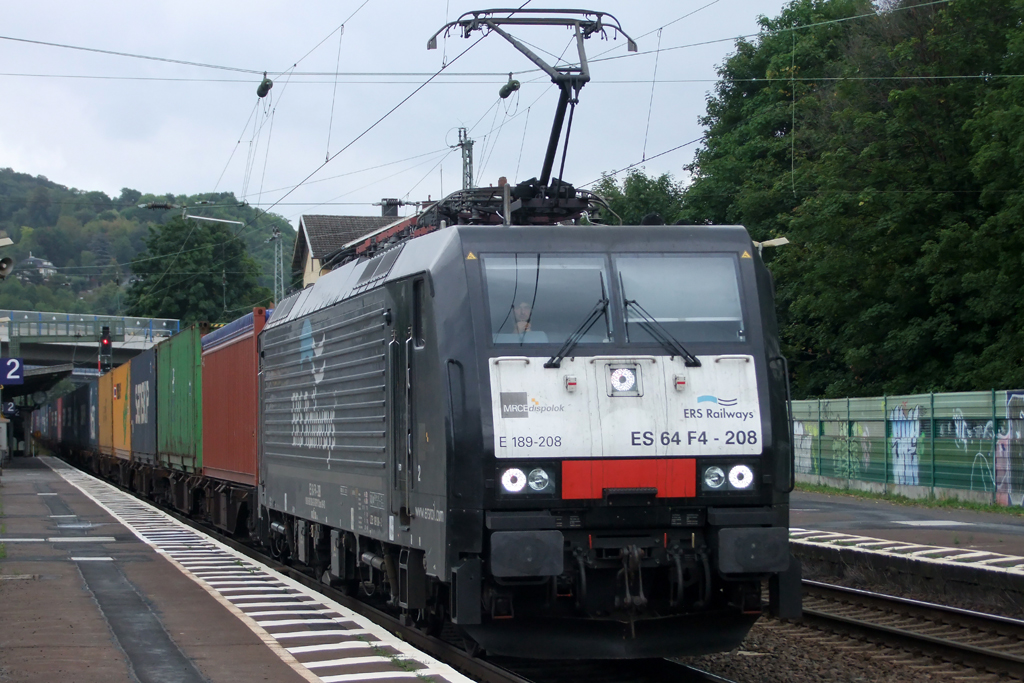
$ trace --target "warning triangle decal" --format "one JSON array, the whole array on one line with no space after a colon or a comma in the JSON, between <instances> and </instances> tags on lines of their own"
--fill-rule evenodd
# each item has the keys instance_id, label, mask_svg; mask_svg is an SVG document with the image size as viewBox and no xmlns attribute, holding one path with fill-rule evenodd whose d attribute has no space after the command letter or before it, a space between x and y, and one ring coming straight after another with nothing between
<instances>
[{"instance_id":1,"label":"warning triangle decal","mask_svg":"<svg viewBox=\"0 0 1024 683\"><path fill-rule=\"evenodd\" d=\"M747 252L746 250L742 253L741 258L748 258L746 259L752 258L748 251Z\"/></svg>"},{"instance_id":2,"label":"warning triangle decal","mask_svg":"<svg viewBox=\"0 0 1024 683\"><path fill-rule=\"evenodd\" d=\"M467 255L466 260L477 260L477 258L474 254L473 252L469 252L468 257Z\"/></svg>"}]
</instances>

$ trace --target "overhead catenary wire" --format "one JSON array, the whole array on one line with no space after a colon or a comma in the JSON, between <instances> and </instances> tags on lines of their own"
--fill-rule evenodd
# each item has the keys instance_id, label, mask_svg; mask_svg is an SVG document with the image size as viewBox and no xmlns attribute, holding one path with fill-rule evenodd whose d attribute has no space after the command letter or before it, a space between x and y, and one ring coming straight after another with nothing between
<instances>
[{"instance_id":1,"label":"overhead catenary wire","mask_svg":"<svg viewBox=\"0 0 1024 683\"><path fill-rule=\"evenodd\" d=\"M448 149L446 153L419 179L402 197L407 200L415 189L417 187L428 177L433 173L433 171L443 164L443 163L454 150L455 148L453 147ZM442 185L442 199L443 197L443 183Z\"/></svg>"},{"instance_id":2,"label":"overhead catenary wire","mask_svg":"<svg viewBox=\"0 0 1024 683\"><path fill-rule=\"evenodd\" d=\"M720 2L720 0L712 0L712 1L677 18L647 32L638 36L635 40L638 41L657 32L660 40L662 30L676 23ZM602 52L594 55L594 59L600 57L613 51L625 46L625 43L620 43Z\"/></svg>"},{"instance_id":3,"label":"overhead catenary wire","mask_svg":"<svg viewBox=\"0 0 1024 683\"><path fill-rule=\"evenodd\" d=\"M603 174L601 178L595 179L577 186L581 188L591 185L607 177L612 177L626 171L636 167L646 162L666 155L693 144L700 142L704 136L695 139L659 153L650 157L611 172Z\"/></svg>"},{"instance_id":4,"label":"overhead catenary wire","mask_svg":"<svg viewBox=\"0 0 1024 683\"><path fill-rule=\"evenodd\" d=\"M337 32L344 29L345 24L351 20L370 0L365 0L355 10L336 28L315 45L301 57L293 63L291 69L293 69L308 57L314 52Z\"/></svg>"},{"instance_id":5,"label":"overhead catenary wire","mask_svg":"<svg viewBox=\"0 0 1024 683\"><path fill-rule=\"evenodd\" d=\"M431 156L447 150L447 147L428 152L381 164L320 179L308 181L307 186L357 174L416 159L426 156ZM267 190L268 193L286 190L291 187L276 188L272 190Z\"/></svg>"},{"instance_id":6,"label":"overhead catenary wire","mask_svg":"<svg viewBox=\"0 0 1024 683\"><path fill-rule=\"evenodd\" d=\"M338 80L336 75L332 94L332 98L326 147L325 155L325 159L329 157L330 142L333 125L334 111L337 93L337 88ZM340 26L336 70L340 67L340 60L343 37L344 37L344 24Z\"/></svg>"},{"instance_id":7,"label":"overhead catenary wire","mask_svg":"<svg viewBox=\"0 0 1024 683\"><path fill-rule=\"evenodd\" d=\"M253 116L257 110L260 102L257 100L247 119L242 131L239 135L236 144L233 148L228 160L220 174L214 186L214 191L215 193L229 166L233 157L241 143L244 135Z\"/></svg>"},{"instance_id":8,"label":"overhead catenary wire","mask_svg":"<svg viewBox=\"0 0 1024 683\"><path fill-rule=\"evenodd\" d=\"M957 74L909 74L897 76L844 76L822 77L795 77L796 82L832 81L967 80L1007 79L1022 78L1024 74L1003 73ZM188 79L137 77L91 76L64 74L14 73L0 73L0 77L74 78L95 79L192 82L201 83L222 82L251 84L252 80ZM774 80L767 77L738 78L720 77L718 78L661 78L654 81L659 84L708 83L736 83ZM592 88L604 85L651 85L652 79L604 79L591 83ZM339 81L340 84L377 85L402 85L419 84L420 81ZM504 79L489 81L435 82L430 85L443 86L483 85L504 83ZM521 81L522 87L546 84L544 77ZM293 81L297 85L331 85L333 81ZM507 80L508 72L494 75Z\"/></svg>"},{"instance_id":9,"label":"overhead catenary wire","mask_svg":"<svg viewBox=\"0 0 1024 683\"><path fill-rule=\"evenodd\" d=\"M655 62L651 85L651 91L645 131L642 159L646 159L646 149L647 145L654 98L657 75L658 64L660 55L660 48L662 32L660 28L658 31L658 49L655 54Z\"/></svg>"},{"instance_id":10,"label":"overhead catenary wire","mask_svg":"<svg viewBox=\"0 0 1024 683\"><path fill-rule=\"evenodd\" d=\"M878 18L892 13L918 9L931 6L950 3L955 0L931 0L931 1L904 7L898 7L887 10L883 13L875 12L812 23L771 30L762 30L756 33L738 35L668 47L660 48L661 52L666 52L746 39L759 37L769 34L803 30L865 18ZM597 56L587 60L590 64L655 54L653 50L648 50L607 57ZM518 75L539 72L540 68L532 68L513 73Z\"/></svg>"},{"instance_id":11,"label":"overhead catenary wire","mask_svg":"<svg viewBox=\"0 0 1024 683\"><path fill-rule=\"evenodd\" d=\"M387 181L409 172L434 160L429 159L422 161L384 177L376 179L356 188L347 191L335 197L327 202L321 202L305 205L314 208L321 206L328 205L332 201L355 193L379 183ZM440 150L434 155L444 152L442 159L452 152L449 148L444 150ZM294 218L300 214L294 214L288 218ZM408 193L402 196L407 197ZM367 203L372 205L377 203Z\"/></svg>"},{"instance_id":12,"label":"overhead catenary wire","mask_svg":"<svg viewBox=\"0 0 1024 683\"><path fill-rule=\"evenodd\" d=\"M481 162L478 166L477 171L477 176L474 180L475 185L479 186L484 170L488 149L488 145L491 141L490 136L494 131L497 118L501 108L499 99L498 105L495 109L490 131L484 135L481 145L480 156Z\"/></svg>"},{"instance_id":13,"label":"overhead catenary wire","mask_svg":"<svg viewBox=\"0 0 1024 683\"><path fill-rule=\"evenodd\" d=\"M45 41L0 35L0 40L64 49L96 53L119 57L175 64L209 69L230 71L257 75L263 73L261 70L230 66L134 53ZM293 67L306 58L337 31L336 29L293 64ZM370 0L366 0L346 19L346 23L367 4Z\"/></svg>"},{"instance_id":14,"label":"overhead catenary wire","mask_svg":"<svg viewBox=\"0 0 1024 683\"><path fill-rule=\"evenodd\" d=\"M103 49L31 39L0 35L0 40L64 49L102 54L127 58L168 63L210 69L252 74L262 74L260 70L184 60Z\"/></svg>"},{"instance_id":15,"label":"overhead catenary wire","mask_svg":"<svg viewBox=\"0 0 1024 683\"><path fill-rule=\"evenodd\" d=\"M65 49L84 51L128 58L161 62L211 69L258 75L263 75L261 70L200 62L59 43L9 36L0 35L1 40ZM706 41L662 48L661 51L665 52L756 37L766 33L762 31L757 33L745 34ZM853 16L779 29L777 31L801 30L859 19L882 16L878 11ZM885 14L916 9L936 5L949 3L954 0L933 0L928 2L905 7L899 7L886 10ZM646 51L608 57L602 57L606 52L587 60L591 63L651 54L655 51ZM294 76L324 76L355 75L354 73L326 72L296 72ZM404 76L428 76L430 72L388 72L388 75ZM492 72L475 72L471 74L452 73L447 76L473 75L502 76L508 73ZM662 28L716 3L712 2L662 26ZM362 72L369 76L384 75L387 72ZM538 71L538 69L529 69L513 73L522 74ZM82 78L89 76L67 75L57 77ZM657 30L657 28L640 37L644 37ZM10 76L16 76L22 74L0 74ZM300 61L314 50L310 50ZM618 49L618 45L609 50ZM323 40L332 36L333 32Z\"/></svg>"},{"instance_id":16,"label":"overhead catenary wire","mask_svg":"<svg viewBox=\"0 0 1024 683\"><path fill-rule=\"evenodd\" d=\"M525 140L527 132L529 119L530 107L528 107L526 111L526 115L520 149L517 160L517 164L513 182L518 182L519 173L523 149L525 144Z\"/></svg>"},{"instance_id":17,"label":"overhead catenary wire","mask_svg":"<svg viewBox=\"0 0 1024 683\"><path fill-rule=\"evenodd\" d=\"M449 66L457 61L482 41L485 36L481 36L431 76L385 113L352 139L338 151L318 166L302 180L261 213L265 216L270 210L303 185L333 160L345 152L424 88L439 74ZM241 235L255 224L263 216L259 215L249 221L236 232L233 237L240 239ZM170 287L148 292L151 297L161 293ZM215 264L214 268L219 268L231 259L225 259L222 263ZM174 283L179 285L184 283Z\"/></svg>"},{"instance_id":18,"label":"overhead catenary wire","mask_svg":"<svg viewBox=\"0 0 1024 683\"><path fill-rule=\"evenodd\" d=\"M910 77L908 78L973 78L971 77L980 78L986 78L999 77L1001 76L985 75L979 75L977 76L947 77L936 76L938 77L925 76L923 77ZM840 78L828 79L797 79L800 80L861 80L856 78L846 78L838 77ZM281 202L276 202L270 206L279 205L288 205L291 203ZM761 80L767 80L765 79L733 79L737 81L746 80L756 81ZM906 80L908 77L892 77L894 79ZM1015 77L1019 75L1010 75L1010 77ZM621 169L617 173L627 169ZM320 182L315 180L309 182ZM665 81L668 82L678 82L676 81ZM690 82L688 81L677 81L680 82ZM665 154L669 152L664 152L661 154ZM654 158L662 155L656 155ZM721 79L713 79L716 80L723 80Z\"/></svg>"},{"instance_id":19,"label":"overhead catenary wire","mask_svg":"<svg viewBox=\"0 0 1024 683\"><path fill-rule=\"evenodd\" d=\"M134 76L101 74L69 74L10 72L0 72L0 76L7 77L87 79L109 80L168 82L221 83L253 84L253 78L211 78L189 77ZM409 78L430 76L430 72L342 72L292 72L293 76L298 79L319 78ZM496 77L507 78L508 72L455 72L438 76L446 78L465 78ZM417 81L346 81L338 80L339 83L398 84L420 83ZM297 83L319 85L332 83L333 81L298 80ZM490 83L498 81L469 81L469 83ZM467 81L459 81L448 84L462 85Z\"/></svg>"}]
</instances>

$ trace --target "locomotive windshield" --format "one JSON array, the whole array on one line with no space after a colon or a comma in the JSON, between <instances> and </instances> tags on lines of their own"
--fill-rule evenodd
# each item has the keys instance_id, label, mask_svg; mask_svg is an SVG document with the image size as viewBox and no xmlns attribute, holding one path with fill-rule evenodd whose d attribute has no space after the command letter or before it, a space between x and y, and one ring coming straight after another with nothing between
<instances>
[{"instance_id":1,"label":"locomotive windshield","mask_svg":"<svg viewBox=\"0 0 1024 683\"><path fill-rule=\"evenodd\" d=\"M533 253L519 253L514 255L483 256L493 344L561 343L579 327L600 300L608 297L605 277L606 263L604 257L556 256ZM611 342L611 324L609 316L605 315L580 338L581 343Z\"/></svg>"},{"instance_id":2,"label":"locomotive windshield","mask_svg":"<svg viewBox=\"0 0 1024 683\"><path fill-rule=\"evenodd\" d=\"M737 263L733 257L713 255L664 255L637 254L618 257L615 262L624 300L635 302L644 309L674 337L682 342L745 342L745 332L739 292ZM635 307L628 307L626 323L628 341L657 341L639 323L644 321Z\"/></svg>"}]
</instances>

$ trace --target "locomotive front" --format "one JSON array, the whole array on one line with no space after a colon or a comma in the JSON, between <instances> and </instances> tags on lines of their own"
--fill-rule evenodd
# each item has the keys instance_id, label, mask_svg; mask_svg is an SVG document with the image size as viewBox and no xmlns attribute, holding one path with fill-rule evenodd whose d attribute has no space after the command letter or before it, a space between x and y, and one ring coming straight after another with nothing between
<instances>
[{"instance_id":1,"label":"locomotive front","mask_svg":"<svg viewBox=\"0 0 1024 683\"><path fill-rule=\"evenodd\" d=\"M762 610L762 581L769 579L770 606L785 617L799 613L799 567L788 548L788 494L793 481L786 403L786 368L778 347L771 278L743 227L553 227L543 228L458 228L473 328L457 332L462 357L450 363L449 392L455 446L450 463L451 610L454 621L490 653L538 657L660 657L726 650L738 645ZM459 539L482 536L479 552L460 552Z\"/></svg>"}]
</instances>

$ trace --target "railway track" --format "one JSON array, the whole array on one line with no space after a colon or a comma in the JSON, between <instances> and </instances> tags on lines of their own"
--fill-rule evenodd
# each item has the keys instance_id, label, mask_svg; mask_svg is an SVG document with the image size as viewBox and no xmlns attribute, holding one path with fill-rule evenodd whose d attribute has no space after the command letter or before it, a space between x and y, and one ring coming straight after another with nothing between
<instances>
[{"instance_id":1,"label":"railway track","mask_svg":"<svg viewBox=\"0 0 1024 683\"><path fill-rule=\"evenodd\" d=\"M472 655L463 648L457 634L446 628L441 637L432 636L392 615L323 583L301 570L273 559L256 548L168 508L162 507L130 491L109 482L104 482L137 505L141 503L163 513L200 534L210 537L236 551L317 592L381 626L415 648L450 666L467 676L484 683L575 683L579 681L596 683L732 683L728 680L699 669L669 660L595 661L561 661L504 659L491 661ZM129 522L134 514L133 530L140 533L139 521L145 517L147 526L140 532L149 540L166 540L178 532L153 523L152 516L142 513L136 507L129 511L121 510L120 514ZM96 478L73 463L63 461L82 474ZM118 506L109 500L105 504Z\"/></svg>"},{"instance_id":2,"label":"railway track","mask_svg":"<svg viewBox=\"0 0 1024 683\"><path fill-rule=\"evenodd\" d=\"M979 670L1024 680L1024 621L806 580L804 584L804 623L809 626L840 632L893 648L900 648L945 661L964 665Z\"/></svg>"}]
</instances>

